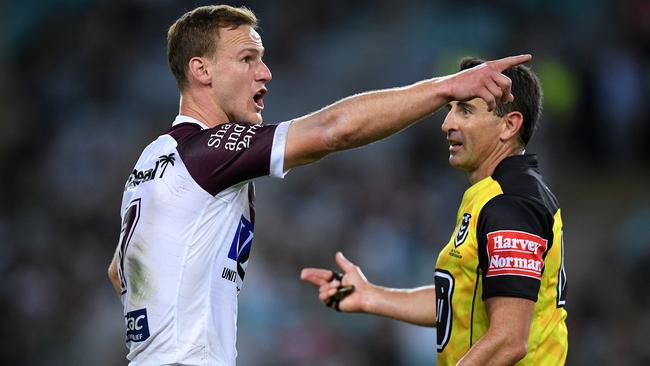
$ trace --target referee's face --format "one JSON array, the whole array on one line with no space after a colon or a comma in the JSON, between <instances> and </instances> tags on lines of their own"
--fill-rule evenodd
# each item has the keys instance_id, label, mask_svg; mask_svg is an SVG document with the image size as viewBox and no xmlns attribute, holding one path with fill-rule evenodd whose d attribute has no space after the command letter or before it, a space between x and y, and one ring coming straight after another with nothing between
<instances>
[{"instance_id":1,"label":"referee's face","mask_svg":"<svg viewBox=\"0 0 650 366\"><path fill-rule=\"evenodd\" d=\"M497 155L500 142L500 118L493 112L487 110L487 105L480 97L464 102L453 101L447 105L448 113L442 125L442 130L446 135L449 146L449 162L453 167L462 169L471 174L479 169Z\"/></svg>"}]
</instances>

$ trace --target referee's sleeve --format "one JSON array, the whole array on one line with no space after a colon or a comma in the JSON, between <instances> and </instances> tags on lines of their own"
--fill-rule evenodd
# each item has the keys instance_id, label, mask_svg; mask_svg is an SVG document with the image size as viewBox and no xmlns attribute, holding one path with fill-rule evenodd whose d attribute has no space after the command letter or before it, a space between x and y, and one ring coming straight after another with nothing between
<instances>
[{"instance_id":1,"label":"referee's sleeve","mask_svg":"<svg viewBox=\"0 0 650 366\"><path fill-rule=\"evenodd\" d=\"M537 301L541 278L544 268L544 260L552 242L552 218L542 205L530 199L521 196L504 194L495 197L484 206L479 215L477 226L477 232L479 256L479 264L482 272L483 292L483 299L500 296L525 298L533 301Z\"/></svg>"}]
</instances>

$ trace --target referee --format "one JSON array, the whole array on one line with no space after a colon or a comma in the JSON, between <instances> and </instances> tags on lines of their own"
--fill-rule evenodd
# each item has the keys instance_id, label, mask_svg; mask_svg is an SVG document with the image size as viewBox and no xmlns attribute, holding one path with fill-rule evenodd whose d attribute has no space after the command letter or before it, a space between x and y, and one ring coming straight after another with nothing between
<instances>
[{"instance_id":1,"label":"referee","mask_svg":"<svg viewBox=\"0 0 650 366\"><path fill-rule=\"evenodd\" d=\"M449 241L439 254L435 267L434 285L410 289L391 289L369 283L360 269L338 252L335 260L344 273L340 274L325 269L307 268L302 271L301 278L319 287L319 299L342 312L364 312L388 317L420 325L437 327L438 365L560 365L565 363L568 347L565 304L566 300L566 275L564 267L561 211L558 202L546 185L539 170L536 156L525 152L541 112L541 90L538 78L529 68L519 65L503 71L512 81L513 103L497 103L495 108L480 98L447 103L448 113L442 125L449 147L449 164L467 173L471 185L465 192L456 217L456 225ZM486 64L480 59L469 58L461 61L461 71Z\"/></svg>"}]
</instances>

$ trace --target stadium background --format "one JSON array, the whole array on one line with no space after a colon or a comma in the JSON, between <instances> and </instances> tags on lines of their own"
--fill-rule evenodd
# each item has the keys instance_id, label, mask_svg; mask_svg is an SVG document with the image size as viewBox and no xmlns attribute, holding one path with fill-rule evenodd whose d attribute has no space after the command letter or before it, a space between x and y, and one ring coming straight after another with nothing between
<instances>
[{"instance_id":1,"label":"stadium background","mask_svg":"<svg viewBox=\"0 0 650 366\"><path fill-rule=\"evenodd\" d=\"M570 365L641 365L650 363L647 331L650 327L650 196L648 192L650 137L650 2L589 0L467 1L245 1L260 17L268 64L274 75L266 101L265 121L278 122L302 115L355 92L406 84L429 76L455 72L458 57L470 54L491 58L526 52L534 53L532 66L542 79L545 96L545 114L530 150L539 154L548 182L563 205L569 288ZM125 365L121 307L104 273L118 240L120 200L123 184L142 148L169 126L177 111L177 91L165 57L165 30L181 13L205 2L159 0L94 2L86 0L46 1L10 1L0 3L0 185L0 311L2 315L0 357L4 365ZM434 331L364 315L338 315L319 304L314 289L298 280L302 266L334 266L333 253L340 249L363 267L370 281L391 286L412 286L431 283L436 255L451 234L455 212L467 183L464 174L448 167L446 145L440 130L443 111L396 136L365 148L333 155L315 165L293 170L283 182L266 178L258 182L258 220L253 254L240 300L239 365L429 365L435 358Z\"/></svg>"}]
</instances>

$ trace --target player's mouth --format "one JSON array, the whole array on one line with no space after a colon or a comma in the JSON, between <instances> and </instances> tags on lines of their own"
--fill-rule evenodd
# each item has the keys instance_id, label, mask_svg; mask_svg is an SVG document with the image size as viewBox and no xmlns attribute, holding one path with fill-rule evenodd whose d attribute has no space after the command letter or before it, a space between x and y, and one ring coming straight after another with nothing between
<instances>
[{"instance_id":1,"label":"player's mouth","mask_svg":"<svg viewBox=\"0 0 650 366\"><path fill-rule=\"evenodd\" d=\"M265 88L261 88L263 89L258 90L253 97L253 101L258 112L261 112L264 108L264 103L263 99L265 94L267 93L267 89Z\"/></svg>"}]
</instances>

